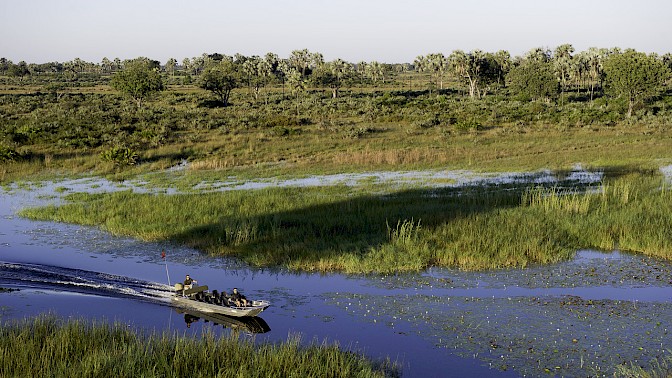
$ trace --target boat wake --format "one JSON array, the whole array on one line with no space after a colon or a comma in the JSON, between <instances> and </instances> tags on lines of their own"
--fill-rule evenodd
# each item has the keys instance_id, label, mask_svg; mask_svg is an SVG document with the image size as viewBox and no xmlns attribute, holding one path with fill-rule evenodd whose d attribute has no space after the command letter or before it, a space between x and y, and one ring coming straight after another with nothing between
<instances>
[{"instance_id":1,"label":"boat wake","mask_svg":"<svg viewBox=\"0 0 672 378\"><path fill-rule=\"evenodd\" d=\"M49 290L119 298L130 298L155 302L169 303L173 291L171 287L165 284L105 273L47 265L0 262L0 287L20 289L45 289Z\"/></svg>"}]
</instances>

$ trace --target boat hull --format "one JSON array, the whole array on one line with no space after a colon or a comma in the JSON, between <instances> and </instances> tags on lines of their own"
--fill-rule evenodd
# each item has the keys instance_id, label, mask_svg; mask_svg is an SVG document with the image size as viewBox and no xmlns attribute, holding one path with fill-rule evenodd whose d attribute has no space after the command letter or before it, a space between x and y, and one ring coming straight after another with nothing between
<instances>
[{"instance_id":1,"label":"boat hull","mask_svg":"<svg viewBox=\"0 0 672 378\"><path fill-rule=\"evenodd\" d=\"M241 307L233 307L197 301L188 297L178 296L171 297L171 303L175 306L195 310L204 313L221 314L234 317L253 317L258 315L271 305L266 301L251 301L251 306Z\"/></svg>"}]
</instances>

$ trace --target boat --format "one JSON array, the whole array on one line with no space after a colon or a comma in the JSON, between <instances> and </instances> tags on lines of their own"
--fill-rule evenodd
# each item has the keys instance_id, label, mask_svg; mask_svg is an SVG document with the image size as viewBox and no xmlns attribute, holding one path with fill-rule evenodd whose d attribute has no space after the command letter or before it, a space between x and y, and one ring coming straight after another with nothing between
<instances>
[{"instance_id":1,"label":"boat","mask_svg":"<svg viewBox=\"0 0 672 378\"><path fill-rule=\"evenodd\" d=\"M239 307L231 299L225 292L209 291L207 285L198 286L190 289L184 290L182 284L178 283L175 286L175 293L171 298L171 304L175 306L193 310L205 314L220 314L235 317L254 317L258 315L271 305L269 302L264 300L248 300L248 305Z\"/></svg>"}]
</instances>

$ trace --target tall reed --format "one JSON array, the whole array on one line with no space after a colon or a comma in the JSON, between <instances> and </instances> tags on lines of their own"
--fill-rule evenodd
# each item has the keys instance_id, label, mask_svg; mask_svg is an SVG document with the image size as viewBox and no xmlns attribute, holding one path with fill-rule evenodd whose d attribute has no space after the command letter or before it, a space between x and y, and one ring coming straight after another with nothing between
<instances>
[{"instance_id":1,"label":"tall reed","mask_svg":"<svg viewBox=\"0 0 672 378\"><path fill-rule=\"evenodd\" d=\"M338 344L314 343L304 347L299 336L290 336L286 342L275 344L264 343L257 346L253 340L242 338L235 332L228 337L217 338L211 333L206 333L198 339L172 334L139 334L122 324L111 325L80 320L61 320L53 316L39 316L35 318L7 323L0 327L0 372L3 377L205 377L373 377L398 376L400 371L390 361L369 361L362 355L339 349Z\"/></svg>"},{"instance_id":2,"label":"tall reed","mask_svg":"<svg viewBox=\"0 0 672 378\"><path fill-rule=\"evenodd\" d=\"M672 259L672 196L669 191L661 191L661 178L638 174L606 180L600 188L542 188L537 185L493 185L440 189L408 189L379 194L380 187L362 188L335 187L285 188L198 194L166 195L136 194L129 192L102 194L72 194L66 197L73 202L62 206L23 210L21 214L32 218L98 225L111 232L152 240L169 240L194 247L214 255L235 256L257 266L280 265L299 270L316 271L341 271L351 273L418 271L430 266L450 266L468 270L526 266L531 264L556 262L570 257L579 248L622 249Z\"/></svg>"}]
</instances>

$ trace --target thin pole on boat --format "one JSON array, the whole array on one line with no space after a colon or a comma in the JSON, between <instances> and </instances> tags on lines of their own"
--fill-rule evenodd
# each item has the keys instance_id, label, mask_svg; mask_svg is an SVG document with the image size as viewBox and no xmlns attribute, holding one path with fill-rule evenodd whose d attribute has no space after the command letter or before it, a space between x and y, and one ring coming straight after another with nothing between
<instances>
[{"instance_id":1,"label":"thin pole on boat","mask_svg":"<svg viewBox=\"0 0 672 378\"><path fill-rule=\"evenodd\" d=\"M167 260L165 250L162 250L161 256L164 261L165 265L166 272L169 286L172 286L170 282L169 271L168 272Z\"/></svg>"}]
</instances>

